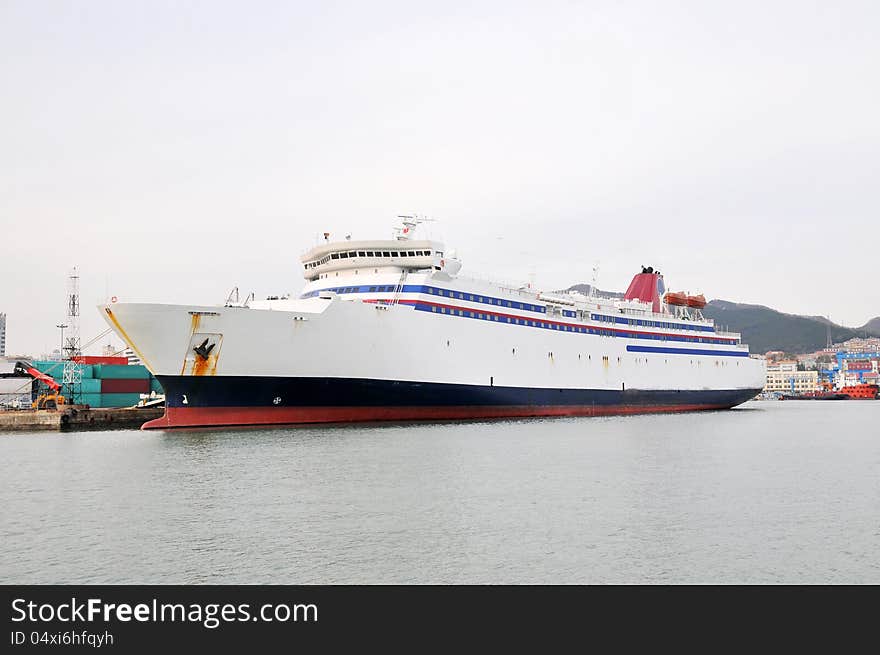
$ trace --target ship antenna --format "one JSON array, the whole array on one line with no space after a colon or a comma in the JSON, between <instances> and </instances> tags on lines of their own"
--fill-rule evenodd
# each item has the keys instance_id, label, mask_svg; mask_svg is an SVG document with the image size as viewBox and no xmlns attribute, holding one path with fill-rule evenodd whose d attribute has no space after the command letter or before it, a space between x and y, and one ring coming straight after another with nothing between
<instances>
[{"instance_id":1,"label":"ship antenna","mask_svg":"<svg viewBox=\"0 0 880 655\"><path fill-rule=\"evenodd\" d=\"M589 298L595 298L596 287L599 271L599 263L600 262L596 261L592 269L592 279L590 287Z\"/></svg>"},{"instance_id":2,"label":"ship antenna","mask_svg":"<svg viewBox=\"0 0 880 655\"><path fill-rule=\"evenodd\" d=\"M421 223L432 222L436 219L430 218L413 213L406 215L398 215L397 218L400 219L400 225L394 228L394 235L397 240L407 240L411 239L416 227Z\"/></svg>"}]
</instances>

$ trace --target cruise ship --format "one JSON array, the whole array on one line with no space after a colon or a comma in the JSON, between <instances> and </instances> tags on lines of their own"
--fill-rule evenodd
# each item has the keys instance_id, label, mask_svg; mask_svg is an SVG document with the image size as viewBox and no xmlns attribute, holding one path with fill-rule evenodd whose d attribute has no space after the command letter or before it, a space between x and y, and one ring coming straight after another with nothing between
<instances>
[{"instance_id":1,"label":"cruise ship","mask_svg":"<svg viewBox=\"0 0 880 655\"><path fill-rule=\"evenodd\" d=\"M144 424L144 428L318 423L331 422L450 420L548 416L590 416L732 408L757 395L765 385L764 361L751 355L737 333L723 332L701 314L704 298L666 292L663 277L648 266L637 271L622 300L563 292L547 293L525 286L499 284L462 275L462 261L439 241L418 237L423 228L417 218L404 216L388 240L331 240L329 234L300 258L306 283L298 297L240 298L232 293L225 304L213 306L117 302L98 307L103 317L164 386L166 398L165 416Z\"/></svg>"}]
</instances>

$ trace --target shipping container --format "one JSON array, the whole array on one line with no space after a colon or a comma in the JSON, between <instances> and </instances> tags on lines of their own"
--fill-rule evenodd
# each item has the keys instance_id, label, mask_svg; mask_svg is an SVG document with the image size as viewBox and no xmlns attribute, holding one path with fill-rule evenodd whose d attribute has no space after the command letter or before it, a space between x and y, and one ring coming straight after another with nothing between
<instances>
[{"instance_id":1,"label":"shipping container","mask_svg":"<svg viewBox=\"0 0 880 655\"><path fill-rule=\"evenodd\" d=\"M63 373L64 362L60 361L47 361L38 360L30 362L33 366L35 368L41 372L55 378L59 381L61 380Z\"/></svg>"},{"instance_id":2,"label":"shipping container","mask_svg":"<svg viewBox=\"0 0 880 655\"><path fill-rule=\"evenodd\" d=\"M101 393L149 393L150 388L148 379L116 379L104 378L96 381L100 382L100 389Z\"/></svg>"},{"instance_id":3,"label":"shipping container","mask_svg":"<svg viewBox=\"0 0 880 655\"><path fill-rule=\"evenodd\" d=\"M160 394L164 394L164 390L157 378L151 376L150 381L150 390Z\"/></svg>"},{"instance_id":4,"label":"shipping container","mask_svg":"<svg viewBox=\"0 0 880 655\"><path fill-rule=\"evenodd\" d=\"M96 408L128 407L136 405L140 400L140 394L132 393L113 393L111 394L84 394L82 402Z\"/></svg>"},{"instance_id":5,"label":"shipping container","mask_svg":"<svg viewBox=\"0 0 880 655\"><path fill-rule=\"evenodd\" d=\"M102 393L102 407L128 407L136 405L140 400L140 394L136 393Z\"/></svg>"},{"instance_id":6,"label":"shipping container","mask_svg":"<svg viewBox=\"0 0 880 655\"><path fill-rule=\"evenodd\" d=\"M80 389L83 394L99 394L101 390L102 381L97 379L88 378L84 378L81 383Z\"/></svg>"},{"instance_id":7,"label":"shipping container","mask_svg":"<svg viewBox=\"0 0 880 655\"><path fill-rule=\"evenodd\" d=\"M80 397L76 399L79 404L83 404L88 405L92 407L101 407L101 393L83 393Z\"/></svg>"},{"instance_id":8,"label":"shipping container","mask_svg":"<svg viewBox=\"0 0 880 655\"><path fill-rule=\"evenodd\" d=\"M30 363L38 370L52 377L60 383L63 377L64 362L52 361L35 361ZM86 364L80 364L79 368L84 379L93 377L94 370L92 365Z\"/></svg>"},{"instance_id":9,"label":"shipping container","mask_svg":"<svg viewBox=\"0 0 880 655\"><path fill-rule=\"evenodd\" d=\"M124 356L92 356L84 355L73 359L76 361L85 364L99 364L122 365L128 365L128 358Z\"/></svg>"},{"instance_id":10,"label":"shipping container","mask_svg":"<svg viewBox=\"0 0 880 655\"><path fill-rule=\"evenodd\" d=\"M149 371L142 365L119 365L97 364L93 366L93 377L100 379L149 379Z\"/></svg>"}]
</instances>

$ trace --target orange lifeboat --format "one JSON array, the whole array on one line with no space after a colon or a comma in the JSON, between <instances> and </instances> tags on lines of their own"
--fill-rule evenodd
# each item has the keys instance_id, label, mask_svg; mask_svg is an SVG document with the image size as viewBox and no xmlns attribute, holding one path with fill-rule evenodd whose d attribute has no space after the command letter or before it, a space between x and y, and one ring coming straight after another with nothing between
<instances>
[{"instance_id":1,"label":"orange lifeboat","mask_svg":"<svg viewBox=\"0 0 880 655\"><path fill-rule=\"evenodd\" d=\"M687 296L687 306L693 308L701 309L706 306L707 302L704 296L702 294L695 296Z\"/></svg>"},{"instance_id":2,"label":"orange lifeboat","mask_svg":"<svg viewBox=\"0 0 880 655\"><path fill-rule=\"evenodd\" d=\"M688 296L683 292L667 292L665 296L665 300L668 305L681 306L686 306L688 303Z\"/></svg>"}]
</instances>

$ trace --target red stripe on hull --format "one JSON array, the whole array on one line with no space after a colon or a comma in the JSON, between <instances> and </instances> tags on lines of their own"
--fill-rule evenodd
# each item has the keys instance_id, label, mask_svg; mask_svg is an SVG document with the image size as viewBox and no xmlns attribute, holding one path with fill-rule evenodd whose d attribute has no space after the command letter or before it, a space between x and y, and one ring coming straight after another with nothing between
<instances>
[{"instance_id":1,"label":"red stripe on hull","mask_svg":"<svg viewBox=\"0 0 880 655\"><path fill-rule=\"evenodd\" d=\"M648 405L632 406L618 405L596 406L444 406L422 407L271 407L166 408L165 416L145 423L141 429L248 425L296 424L427 420L484 419L526 417L624 415L669 412L681 412L730 408L728 404L679 404L675 405Z\"/></svg>"}]
</instances>

